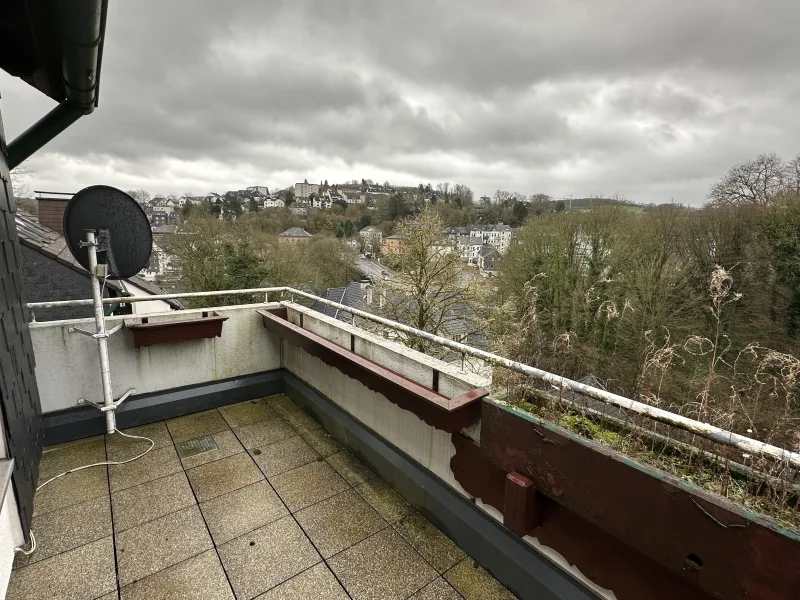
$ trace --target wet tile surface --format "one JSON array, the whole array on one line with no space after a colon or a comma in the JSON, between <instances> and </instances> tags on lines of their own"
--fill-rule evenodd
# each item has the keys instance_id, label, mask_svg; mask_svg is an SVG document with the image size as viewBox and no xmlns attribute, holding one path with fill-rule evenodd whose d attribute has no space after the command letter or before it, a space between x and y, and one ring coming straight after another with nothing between
<instances>
[{"instance_id":1,"label":"wet tile surface","mask_svg":"<svg viewBox=\"0 0 800 600\"><path fill-rule=\"evenodd\" d=\"M291 471L270 478L271 483L290 511L294 512L344 491L349 488L347 482L338 475L331 466L323 461L317 461Z\"/></svg>"},{"instance_id":2,"label":"wet tile surface","mask_svg":"<svg viewBox=\"0 0 800 600\"><path fill-rule=\"evenodd\" d=\"M181 471L172 475L141 484L112 494L111 498L114 517L114 528L116 532L121 532L144 523L191 506L195 503L195 498L185 473Z\"/></svg>"},{"instance_id":3,"label":"wet tile surface","mask_svg":"<svg viewBox=\"0 0 800 600\"><path fill-rule=\"evenodd\" d=\"M331 558L328 564L354 600L396 600L406 598L422 588L437 577L437 573L391 528L388 528Z\"/></svg>"},{"instance_id":4,"label":"wet tile surface","mask_svg":"<svg viewBox=\"0 0 800 600\"><path fill-rule=\"evenodd\" d=\"M421 590L412 596L410 600L462 600L463 597L444 579L438 578Z\"/></svg>"},{"instance_id":5,"label":"wet tile surface","mask_svg":"<svg viewBox=\"0 0 800 600\"><path fill-rule=\"evenodd\" d=\"M517 600L513 594L472 559L467 557L447 572L443 577L467 600Z\"/></svg>"},{"instance_id":6,"label":"wet tile surface","mask_svg":"<svg viewBox=\"0 0 800 600\"><path fill-rule=\"evenodd\" d=\"M187 471L188 478L199 502L202 502L225 494L264 479L263 475L247 453L239 453L239 454L206 464Z\"/></svg>"},{"instance_id":7,"label":"wet tile surface","mask_svg":"<svg viewBox=\"0 0 800 600\"><path fill-rule=\"evenodd\" d=\"M168 600L201 598L205 600L234 600L234 596L228 582L216 552L210 550L140 580L121 589L120 600Z\"/></svg>"},{"instance_id":8,"label":"wet tile surface","mask_svg":"<svg viewBox=\"0 0 800 600\"><path fill-rule=\"evenodd\" d=\"M385 520L374 510L353 490L349 490L295 513L295 518L324 558L328 558L388 526Z\"/></svg>"},{"instance_id":9,"label":"wet tile surface","mask_svg":"<svg viewBox=\"0 0 800 600\"><path fill-rule=\"evenodd\" d=\"M102 539L36 563L13 572L5 600L93 600L117 589L114 565L114 552L111 536Z\"/></svg>"},{"instance_id":10,"label":"wet tile surface","mask_svg":"<svg viewBox=\"0 0 800 600\"><path fill-rule=\"evenodd\" d=\"M107 466L99 466L75 472L53 481L36 493L34 505L34 516L58 510L96 498L109 495Z\"/></svg>"},{"instance_id":11,"label":"wet tile surface","mask_svg":"<svg viewBox=\"0 0 800 600\"><path fill-rule=\"evenodd\" d=\"M467 599L513 598L498 582L463 555L461 551L394 491L284 395L125 430L154 440L155 448L144 457L124 465L84 469L55 480L36 495L34 528L40 547L31 559L16 558L8 598L88 600L186 599L342 600L346 598L440 600L460 599L456 587ZM43 474L56 474L90 460L127 460L146 450L150 443L114 434L49 447ZM174 443L211 435L218 449L180 460Z\"/></svg>"},{"instance_id":12,"label":"wet tile surface","mask_svg":"<svg viewBox=\"0 0 800 600\"><path fill-rule=\"evenodd\" d=\"M351 453L347 451L343 451L326 458L327 462L352 486L356 486L371 479L376 475L357 458Z\"/></svg>"},{"instance_id":13,"label":"wet tile surface","mask_svg":"<svg viewBox=\"0 0 800 600\"><path fill-rule=\"evenodd\" d=\"M466 556L465 552L422 515L415 512L394 525L395 529L435 568L441 573L452 567Z\"/></svg>"},{"instance_id":14,"label":"wet tile surface","mask_svg":"<svg viewBox=\"0 0 800 600\"><path fill-rule=\"evenodd\" d=\"M193 506L120 533L116 534L117 560L120 586L124 586L185 560L212 547L212 542L198 508Z\"/></svg>"},{"instance_id":15,"label":"wet tile surface","mask_svg":"<svg viewBox=\"0 0 800 600\"><path fill-rule=\"evenodd\" d=\"M109 482L112 493L119 491L181 471L182 467L174 446L169 446L164 448L154 449L135 461L123 464L109 466Z\"/></svg>"},{"instance_id":16,"label":"wet tile surface","mask_svg":"<svg viewBox=\"0 0 800 600\"><path fill-rule=\"evenodd\" d=\"M270 589L319 562L321 558L292 517L287 517L218 547L219 555L237 598L241 600L248 600Z\"/></svg>"},{"instance_id":17,"label":"wet tile surface","mask_svg":"<svg viewBox=\"0 0 800 600\"><path fill-rule=\"evenodd\" d=\"M192 414L165 421L174 443L177 443L191 439L224 431L229 428L227 424L220 413L216 409Z\"/></svg>"},{"instance_id":18,"label":"wet tile surface","mask_svg":"<svg viewBox=\"0 0 800 600\"><path fill-rule=\"evenodd\" d=\"M184 468L189 469L230 456L245 451L232 431L227 430L222 432L216 433L211 435L217 447L216 449L180 459Z\"/></svg>"},{"instance_id":19,"label":"wet tile surface","mask_svg":"<svg viewBox=\"0 0 800 600\"><path fill-rule=\"evenodd\" d=\"M276 417L276 418L251 424L233 430L244 447L249 450L262 447L294 436L296 433L283 419Z\"/></svg>"},{"instance_id":20,"label":"wet tile surface","mask_svg":"<svg viewBox=\"0 0 800 600\"><path fill-rule=\"evenodd\" d=\"M349 598L330 570L321 562L309 569L306 570L262 595L258 596L256 600L348 600Z\"/></svg>"},{"instance_id":21,"label":"wet tile surface","mask_svg":"<svg viewBox=\"0 0 800 600\"><path fill-rule=\"evenodd\" d=\"M356 487L356 491L389 523L394 523L406 516L414 512L413 507L386 483L382 480L376 477Z\"/></svg>"},{"instance_id":22,"label":"wet tile surface","mask_svg":"<svg viewBox=\"0 0 800 600\"><path fill-rule=\"evenodd\" d=\"M288 510L267 481L260 481L256 483L215 498L200 504L200 508L215 544L219 545L288 515Z\"/></svg>"},{"instance_id":23,"label":"wet tile surface","mask_svg":"<svg viewBox=\"0 0 800 600\"><path fill-rule=\"evenodd\" d=\"M321 459L320 455L304 440L298 435L260 448L254 449L251 453L254 460L266 477L271 477Z\"/></svg>"},{"instance_id":24,"label":"wet tile surface","mask_svg":"<svg viewBox=\"0 0 800 600\"><path fill-rule=\"evenodd\" d=\"M268 405L266 399L262 399L221 407L218 410L231 428L237 428L277 417L277 413Z\"/></svg>"},{"instance_id":25,"label":"wet tile surface","mask_svg":"<svg viewBox=\"0 0 800 600\"><path fill-rule=\"evenodd\" d=\"M300 434L307 443L312 446L316 452L325 458L341 451L342 447L338 440L324 429L320 428L309 431L304 431Z\"/></svg>"},{"instance_id":26,"label":"wet tile surface","mask_svg":"<svg viewBox=\"0 0 800 600\"><path fill-rule=\"evenodd\" d=\"M104 496L86 502L34 517L31 527L35 534L38 549L31 555L16 554L14 568L23 567L111 535L111 512L109 499Z\"/></svg>"}]
</instances>

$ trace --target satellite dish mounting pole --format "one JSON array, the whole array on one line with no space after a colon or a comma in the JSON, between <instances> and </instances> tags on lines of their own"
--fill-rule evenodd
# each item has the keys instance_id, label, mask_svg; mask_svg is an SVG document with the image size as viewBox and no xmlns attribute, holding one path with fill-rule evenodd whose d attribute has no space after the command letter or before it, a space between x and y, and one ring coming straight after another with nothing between
<instances>
[{"instance_id":1,"label":"satellite dish mounting pole","mask_svg":"<svg viewBox=\"0 0 800 600\"><path fill-rule=\"evenodd\" d=\"M105 327L105 320L101 289L98 275L97 248L95 230L86 230L86 240L83 245L87 248L89 264L89 271L91 283L96 330L94 337L97 342L100 361L103 396L103 411L105 415L107 433L112 434L116 431L115 412L116 404L113 399L108 348L108 334Z\"/></svg>"}]
</instances>

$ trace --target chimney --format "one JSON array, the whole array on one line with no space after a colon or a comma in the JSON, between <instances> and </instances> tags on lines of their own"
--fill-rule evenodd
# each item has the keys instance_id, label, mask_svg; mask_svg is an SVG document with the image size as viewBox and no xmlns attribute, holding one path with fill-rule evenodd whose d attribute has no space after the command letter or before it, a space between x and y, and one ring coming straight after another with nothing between
<instances>
[{"instance_id":1,"label":"chimney","mask_svg":"<svg viewBox=\"0 0 800 600\"><path fill-rule=\"evenodd\" d=\"M38 211L38 220L40 225L47 227L63 235L63 215L70 198L47 198L37 197Z\"/></svg>"}]
</instances>

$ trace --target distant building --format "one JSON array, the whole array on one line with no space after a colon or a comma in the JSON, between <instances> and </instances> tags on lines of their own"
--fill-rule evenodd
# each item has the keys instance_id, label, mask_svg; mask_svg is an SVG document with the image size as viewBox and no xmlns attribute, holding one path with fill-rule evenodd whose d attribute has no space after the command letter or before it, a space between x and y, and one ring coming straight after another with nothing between
<instances>
[{"instance_id":1,"label":"distant building","mask_svg":"<svg viewBox=\"0 0 800 600\"><path fill-rule=\"evenodd\" d=\"M309 184L307 180L302 183L295 183L295 197L299 199L306 199L310 198L312 194L319 195L320 188L319 184Z\"/></svg>"},{"instance_id":2,"label":"distant building","mask_svg":"<svg viewBox=\"0 0 800 600\"><path fill-rule=\"evenodd\" d=\"M382 251L385 254L397 255L402 253L405 249L406 245L406 240L402 234L396 234L386 238Z\"/></svg>"},{"instance_id":3,"label":"distant building","mask_svg":"<svg viewBox=\"0 0 800 600\"><path fill-rule=\"evenodd\" d=\"M500 253L496 248L488 244L484 244L479 252L478 265L481 272L486 274L493 275L497 273L497 264L500 258Z\"/></svg>"},{"instance_id":4,"label":"distant building","mask_svg":"<svg viewBox=\"0 0 800 600\"><path fill-rule=\"evenodd\" d=\"M468 263L477 265L484 242L481 237L465 236L459 236L457 244L458 249L461 259Z\"/></svg>"},{"instance_id":5,"label":"distant building","mask_svg":"<svg viewBox=\"0 0 800 600\"><path fill-rule=\"evenodd\" d=\"M296 201L289 206L290 212L299 216L306 216L311 205L309 201Z\"/></svg>"},{"instance_id":6,"label":"distant building","mask_svg":"<svg viewBox=\"0 0 800 600\"><path fill-rule=\"evenodd\" d=\"M262 205L264 209L271 208L284 208L285 204L283 199L275 196L268 196L265 200L264 198Z\"/></svg>"},{"instance_id":7,"label":"distant building","mask_svg":"<svg viewBox=\"0 0 800 600\"><path fill-rule=\"evenodd\" d=\"M493 225L473 225L470 229L469 237L478 237L482 239L484 243L492 245L499 250L501 254L504 254L510 246L513 236L513 229L509 226L501 222Z\"/></svg>"},{"instance_id":8,"label":"distant building","mask_svg":"<svg viewBox=\"0 0 800 600\"><path fill-rule=\"evenodd\" d=\"M293 227L279 234L279 239L281 243L297 244L298 243L305 243L311 240L313 236L302 228L298 227Z\"/></svg>"},{"instance_id":9,"label":"distant building","mask_svg":"<svg viewBox=\"0 0 800 600\"><path fill-rule=\"evenodd\" d=\"M383 242L383 234L381 230L376 227L370 225L364 228L359 231L359 235L363 238L365 243L369 244L376 247L381 246Z\"/></svg>"},{"instance_id":10,"label":"distant building","mask_svg":"<svg viewBox=\"0 0 800 600\"><path fill-rule=\"evenodd\" d=\"M313 208L322 209L330 209L332 206L332 201L329 196L324 195L320 196L314 196L311 200L311 204Z\"/></svg>"},{"instance_id":11,"label":"distant building","mask_svg":"<svg viewBox=\"0 0 800 600\"><path fill-rule=\"evenodd\" d=\"M247 188L247 191L254 192L258 192L266 196L270 195L269 194L269 190L268 187L264 186L251 186Z\"/></svg>"}]
</instances>

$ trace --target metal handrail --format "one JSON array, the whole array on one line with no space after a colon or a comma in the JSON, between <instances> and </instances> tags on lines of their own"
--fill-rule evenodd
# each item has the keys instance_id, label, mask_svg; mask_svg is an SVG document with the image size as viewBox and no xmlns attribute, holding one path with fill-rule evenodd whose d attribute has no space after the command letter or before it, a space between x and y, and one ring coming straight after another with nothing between
<instances>
[{"instance_id":1,"label":"metal handrail","mask_svg":"<svg viewBox=\"0 0 800 600\"><path fill-rule=\"evenodd\" d=\"M743 452L766 457L779 461L784 461L793 468L800 469L800 454L726 430L716 426L686 417L594 387L476 348L424 331L290 287L259 288L126 297L123 302L127 303L214 296L281 293L306 298L338 309L359 317L420 338L455 351L551 384L559 389L585 395L605 403L680 429L721 445L737 448ZM92 306L92 299L28 303L30 309L72 306ZM120 298L104 298L103 304L120 303Z\"/></svg>"}]
</instances>

